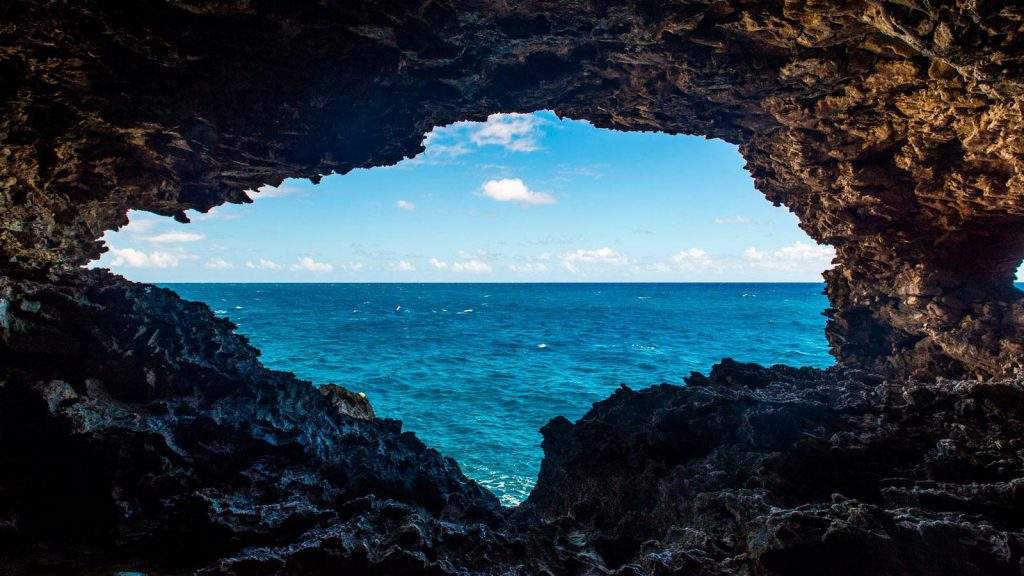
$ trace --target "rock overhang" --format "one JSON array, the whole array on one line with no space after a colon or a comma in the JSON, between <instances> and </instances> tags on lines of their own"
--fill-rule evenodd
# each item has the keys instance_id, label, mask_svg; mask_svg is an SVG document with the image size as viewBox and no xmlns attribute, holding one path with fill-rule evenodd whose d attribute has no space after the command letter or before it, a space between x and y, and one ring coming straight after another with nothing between
<instances>
[{"instance_id":1,"label":"rock overhang","mask_svg":"<svg viewBox=\"0 0 1024 576\"><path fill-rule=\"evenodd\" d=\"M1024 146L1021 139L1020 8L951 4L928 10L895 3L585 2L362 4L326 2L284 6L150 1L130 8L88 2L62 8L29 2L13 3L5 29L2 150L5 173L0 248L7 273L77 267L100 253L102 232L125 224L128 208L185 218L184 211L249 200L244 192L288 177L310 177L393 163L422 151L421 136L434 126L501 112L548 109L607 128L707 135L738 144L758 188L770 201L790 208L813 239L836 246L838 266L826 276L831 303L828 337L839 362L904 374L988 377L1021 373L1021 294L1012 287L1013 275L1024 253Z\"/></svg>"},{"instance_id":2,"label":"rock overhang","mask_svg":"<svg viewBox=\"0 0 1024 576\"><path fill-rule=\"evenodd\" d=\"M7 4L0 32L0 414L0 534L18 572L148 567L157 572L255 573L291 570L462 573L704 570L708 573L793 573L839 557L833 573L853 573L864 548L879 571L915 566L939 573L1015 573L1022 557L1020 427L1024 304L1010 282L1024 251L1021 8L998 3L808 2L385 2L221 3L196 0L58 4L24 0ZM686 387L618 393L579 422L553 421L541 484L528 506L511 514L442 457L338 388L321 394L308 383L261 367L256 350L202 305L82 265L104 250L98 239L135 208L184 219L184 211L246 200L246 189L396 162L421 151L422 135L435 125L541 108L603 127L706 135L737 144L761 193L795 212L808 235L837 247L837 266L827 274L829 340L841 367L825 372L724 364ZM985 383L932 381L939 377L999 378Z\"/></svg>"}]
</instances>

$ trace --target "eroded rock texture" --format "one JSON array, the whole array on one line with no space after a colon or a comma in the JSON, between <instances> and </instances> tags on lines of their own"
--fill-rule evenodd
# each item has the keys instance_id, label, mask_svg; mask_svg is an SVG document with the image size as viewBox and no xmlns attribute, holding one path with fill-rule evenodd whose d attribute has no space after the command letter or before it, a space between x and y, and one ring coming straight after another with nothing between
<instances>
[{"instance_id":1,"label":"eroded rock texture","mask_svg":"<svg viewBox=\"0 0 1024 576\"><path fill-rule=\"evenodd\" d=\"M496 498L462 475L453 461L424 446L397 421L372 419L367 401L336 387L314 388L310 383L261 367L255 351L227 320L215 317L205 305L182 301L170 291L124 281L101 270L64 275L51 284L0 280L3 334L0 363L0 574L111 574L114 569L154 571L158 574L189 573L199 568L216 573L265 573L283 569L286 555L298 563L334 560L326 566L380 574L427 571L429 563L449 564L456 554L460 570L486 570L489 546L505 543L486 535L503 516ZM508 557L511 548L506 544L496 558Z\"/></svg>"},{"instance_id":2,"label":"eroded rock texture","mask_svg":"<svg viewBox=\"0 0 1024 576\"><path fill-rule=\"evenodd\" d=\"M744 574L1024 574L1024 389L1024 302L1010 281L1024 251L1021 7L1001 2L754 2L554 1L294 2L171 0L50 2L17 0L0 5L0 465L0 573L110 574L122 569L157 574ZM828 275L829 339L842 366L828 372L725 364L685 386L618 392L575 425L557 418L544 429L545 459L537 488L522 507L509 511L446 460L342 387L321 388L260 366L258 352L204 306L82 265L104 249L97 239L135 208L184 219L184 210L247 201L246 188L390 163L421 151L422 135L436 124L544 107L609 128L703 134L738 144L761 192L794 211L809 235L837 247L838 265Z\"/></svg>"},{"instance_id":3,"label":"eroded rock texture","mask_svg":"<svg viewBox=\"0 0 1024 576\"><path fill-rule=\"evenodd\" d=\"M559 417L543 429L545 457L538 484L524 508L545 518L560 518L565 536L589 544L610 567L623 566L622 574L1024 574L1024 389L1019 382L895 384L855 371L758 367L724 361L706 377L695 373L684 387L664 385L639 391L621 389L574 425Z\"/></svg>"},{"instance_id":4,"label":"eroded rock texture","mask_svg":"<svg viewBox=\"0 0 1024 576\"><path fill-rule=\"evenodd\" d=\"M10 271L74 267L99 254L102 231L122 225L129 206L183 218L182 210L246 200L242 192L291 177L309 177L394 162L421 150L420 140L431 127L496 112L549 108L608 128L704 134L739 144L760 191L794 211L809 234L838 248L838 266L827 275L833 310L827 334L839 359L848 364L918 375L993 376L1021 374L1024 309L1011 278L1024 253L1024 186L1021 127L1024 10L1004 2L583 2L219 2L143 0L130 6L104 2L10 2L4 10L0 64L2 203L0 257Z\"/></svg>"},{"instance_id":5,"label":"eroded rock texture","mask_svg":"<svg viewBox=\"0 0 1024 576\"><path fill-rule=\"evenodd\" d=\"M0 574L107 574L126 569L151 575L376 574L726 575L789 576L794 574L1005 575L1024 574L1024 388L1019 381L913 383L891 382L857 371L757 367L726 361L707 376L692 375L686 387L663 385L636 392L623 388L574 425L558 417L543 429L545 457L537 487L523 507L502 510L494 497L460 474L456 464L427 448L393 421L366 419L357 402L322 394L306 382L260 367L254 350L202 304L184 302L168 291L126 282L99 270L48 284L3 281L6 335L0 393Z\"/></svg>"}]
</instances>

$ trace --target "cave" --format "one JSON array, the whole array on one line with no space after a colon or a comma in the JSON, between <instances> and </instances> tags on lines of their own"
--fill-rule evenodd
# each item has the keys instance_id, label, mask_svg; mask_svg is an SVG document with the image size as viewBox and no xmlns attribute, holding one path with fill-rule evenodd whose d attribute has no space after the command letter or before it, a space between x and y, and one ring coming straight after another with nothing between
<instances>
[{"instance_id":1,"label":"cave","mask_svg":"<svg viewBox=\"0 0 1024 576\"><path fill-rule=\"evenodd\" d=\"M997 2L783 1L317 2L146 0L128 6L94 0L66 3L15 0L2 7L0 167L0 561L13 574L364 574L1021 574L1024 564L1024 297L1011 283L1024 255L1024 139L1021 132L1024 8ZM575 423L557 417L543 428L544 456L537 486L523 505L510 510L394 421L376 417L366 400L338 386L320 387L261 366L258 351L207 307L85 265L103 252L102 234L125 225L131 209L187 220L186 211L250 201L246 189L394 163L422 152L422 135L435 125L543 109L609 129L704 135L738 145L760 193L797 215L806 234L837 249L836 266L827 273L827 339L839 365L827 370L742 364L727 359L680 385L618 390Z\"/></svg>"}]
</instances>

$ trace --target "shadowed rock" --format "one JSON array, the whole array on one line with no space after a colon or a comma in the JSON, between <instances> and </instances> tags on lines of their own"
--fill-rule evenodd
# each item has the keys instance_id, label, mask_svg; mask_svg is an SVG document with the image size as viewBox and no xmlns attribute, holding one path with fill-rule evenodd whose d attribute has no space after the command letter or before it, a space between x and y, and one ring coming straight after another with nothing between
<instances>
[{"instance_id":1,"label":"shadowed rock","mask_svg":"<svg viewBox=\"0 0 1024 576\"><path fill-rule=\"evenodd\" d=\"M0 486L0 567L13 574L108 574L123 569L158 574L860 574L1018 574L1022 573L1024 300L1010 282L1024 252L1024 164L1021 7L998 2L468 2L227 2L144 0L134 3L12 1L0 8ZM244 190L391 163L422 151L422 135L437 124L545 108L608 128L708 135L737 144L760 191L794 212L809 235L836 248L838 265L827 273L828 338L841 367L827 372L724 363L685 386L619 391L575 424L557 418L544 428L545 459L536 489L524 506L511 511L393 421L375 418L365 398L266 369L230 322L158 288L79 268L102 252L101 234L124 225L132 207L186 220L184 211L250 201Z\"/></svg>"},{"instance_id":2,"label":"shadowed rock","mask_svg":"<svg viewBox=\"0 0 1024 576\"><path fill-rule=\"evenodd\" d=\"M1024 462L1020 450L1024 424L1024 389L1019 382L890 383L863 373L736 364L728 360L714 367L709 377L693 374L685 387L663 385L638 391L622 388L574 424L558 417L543 429L545 457L537 486L520 512L557 520L561 535L595 551L607 565L630 574L1020 574L1024 567Z\"/></svg>"},{"instance_id":3,"label":"shadowed rock","mask_svg":"<svg viewBox=\"0 0 1024 576\"><path fill-rule=\"evenodd\" d=\"M769 200L793 210L807 234L836 248L838 265L827 274L831 347L844 364L919 376L1011 376L1024 371L1024 306L1011 281L1024 253L1024 140L1021 134L1023 10L1011 3L797 2L423 2L307 2L271 3L144 0L129 7L86 0L68 5L21 0L6 4L0 38L0 170L0 261L8 274L77 266L102 253L101 233L125 224L129 207L187 219L183 211L249 201L243 190L364 167L387 165L422 151L423 134L434 126L504 112L549 109L608 128L708 135L738 144L757 187Z\"/></svg>"}]
</instances>

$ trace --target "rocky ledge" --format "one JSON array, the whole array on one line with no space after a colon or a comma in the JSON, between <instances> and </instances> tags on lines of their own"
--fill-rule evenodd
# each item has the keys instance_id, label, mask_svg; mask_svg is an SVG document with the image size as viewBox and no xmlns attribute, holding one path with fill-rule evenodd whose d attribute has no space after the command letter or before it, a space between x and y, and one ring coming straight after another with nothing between
<instances>
[{"instance_id":1,"label":"rocky ledge","mask_svg":"<svg viewBox=\"0 0 1024 576\"><path fill-rule=\"evenodd\" d=\"M503 510L493 496L462 475L456 463L428 448L394 421L373 418L365 400L336 386L321 388L260 366L257 352L203 304L186 302L166 290L126 281L103 271L84 271L57 281L0 283L3 364L0 374L0 563L11 574L109 574L121 569L157 574L752 574L1021 574L1024 566L1024 382L893 382L859 371L768 368L725 361L705 376L693 374L684 386L662 385L638 391L622 388L574 424L557 417L543 429L545 458L537 487L521 507Z\"/></svg>"},{"instance_id":2,"label":"rocky ledge","mask_svg":"<svg viewBox=\"0 0 1024 576\"><path fill-rule=\"evenodd\" d=\"M556 524L566 539L583 543L619 574L748 574L753 575L850 574L1024 574L1024 383L943 381L935 383L893 383L859 371L768 368L725 360L707 375L693 374L684 387L663 385L638 391L622 388L574 424L558 417L543 428L545 456L538 485L525 505L526 513Z\"/></svg>"},{"instance_id":3,"label":"rocky ledge","mask_svg":"<svg viewBox=\"0 0 1024 576\"><path fill-rule=\"evenodd\" d=\"M109 574L115 569L140 570L150 574L178 574L200 569L259 574L275 556L262 550L287 549L289 557L334 553L350 568L376 566L383 573L394 573L459 553L459 566L470 570L493 542L487 535L503 516L496 498L462 475L455 462L424 446L397 421L374 418L366 400L333 385L322 388L259 365L258 352L204 305L183 301L170 291L130 282L102 271L82 272L47 283L0 281L0 567L16 574Z\"/></svg>"}]
</instances>

